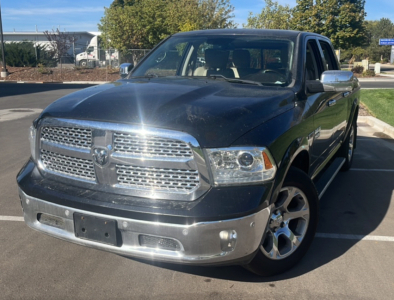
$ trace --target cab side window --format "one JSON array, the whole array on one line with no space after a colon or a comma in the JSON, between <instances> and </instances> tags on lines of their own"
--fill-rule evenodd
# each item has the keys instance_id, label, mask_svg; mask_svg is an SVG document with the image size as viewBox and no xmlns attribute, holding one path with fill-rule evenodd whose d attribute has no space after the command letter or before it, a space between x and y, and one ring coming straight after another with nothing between
<instances>
[{"instance_id":1,"label":"cab side window","mask_svg":"<svg viewBox=\"0 0 394 300\"><path fill-rule=\"evenodd\" d=\"M315 40L309 40L307 43L306 53L305 72L306 80L320 80L321 75L323 71L322 69L320 55L318 49L317 44Z\"/></svg>"},{"instance_id":2,"label":"cab side window","mask_svg":"<svg viewBox=\"0 0 394 300\"><path fill-rule=\"evenodd\" d=\"M320 45L322 49L326 64L326 70L338 70L338 68L336 60L333 52L331 47L328 43L323 41L319 41Z\"/></svg>"}]
</instances>

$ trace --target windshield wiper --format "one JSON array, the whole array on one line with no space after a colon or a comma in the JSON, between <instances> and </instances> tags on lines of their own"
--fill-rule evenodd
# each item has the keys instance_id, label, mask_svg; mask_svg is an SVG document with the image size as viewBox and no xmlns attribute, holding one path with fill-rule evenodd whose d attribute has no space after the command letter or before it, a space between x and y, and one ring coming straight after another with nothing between
<instances>
[{"instance_id":1,"label":"windshield wiper","mask_svg":"<svg viewBox=\"0 0 394 300\"><path fill-rule=\"evenodd\" d=\"M228 78L222 75L218 74L212 74L207 77L211 78L215 78L213 79L220 78L221 78L227 81L228 82L235 83L250 84L254 85L263 86L263 84L259 82L247 80L236 78Z\"/></svg>"}]
</instances>

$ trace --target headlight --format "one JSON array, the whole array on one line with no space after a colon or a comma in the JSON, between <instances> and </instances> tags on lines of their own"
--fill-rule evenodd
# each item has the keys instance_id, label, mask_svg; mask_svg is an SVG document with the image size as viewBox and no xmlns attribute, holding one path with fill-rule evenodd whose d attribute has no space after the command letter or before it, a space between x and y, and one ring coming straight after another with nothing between
<instances>
[{"instance_id":1,"label":"headlight","mask_svg":"<svg viewBox=\"0 0 394 300\"><path fill-rule=\"evenodd\" d=\"M232 148L206 149L208 155L215 185L226 185L248 183L256 183L270 180L274 178L276 171L276 166L272 157L266 148L248 147L236 147Z\"/></svg>"},{"instance_id":2,"label":"headlight","mask_svg":"<svg viewBox=\"0 0 394 300\"><path fill-rule=\"evenodd\" d=\"M35 130L34 126L30 126L29 131L29 139L30 145L31 155L34 161L35 159L36 161L36 128Z\"/></svg>"}]
</instances>

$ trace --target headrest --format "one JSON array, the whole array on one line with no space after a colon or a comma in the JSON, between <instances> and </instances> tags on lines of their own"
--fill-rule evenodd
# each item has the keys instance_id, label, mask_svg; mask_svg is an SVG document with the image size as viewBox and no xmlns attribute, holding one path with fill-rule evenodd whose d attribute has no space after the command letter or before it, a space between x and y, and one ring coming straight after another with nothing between
<instances>
[{"instance_id":1,"label":"headrest","mask_svg":"<svg viewBox=\"0 0 394 300\"><path fill-rule=\"evenodd\" d=\"M236 68L250 68L250 52L247 50L234 50L233 53L233 62Z\"/></svg>"},{"instance_id":2,"label":"headrest","mask_svg":"<svg viewBox=\"0 0 394 300\"><path fill-rule=\"evenodd\" d=\"M205 56L206 66L209 68L214 68L225 69L227 66L228 59L229 55L229 51L222 50L216 49L206 49L205 52Z\"/></svg>"}]
</instances>

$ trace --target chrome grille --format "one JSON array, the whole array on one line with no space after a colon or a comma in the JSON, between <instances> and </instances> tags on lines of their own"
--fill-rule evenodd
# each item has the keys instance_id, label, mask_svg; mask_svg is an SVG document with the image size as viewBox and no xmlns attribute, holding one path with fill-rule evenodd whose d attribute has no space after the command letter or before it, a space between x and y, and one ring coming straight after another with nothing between
<instances>
[{"instance_id":1,"label":"chrome grille","mask_svg":"<svg viewBox=\"0 0 394 300\"><path fill-rule=\"evenodd\" d=\"M187 133L164 129L135 125L93 121L51 118L43 118L39 124L37 139L38 166L42 172L43 176L84 188L115 194L167 200L192 201L197 199L209 190L210 186L208 173L205 160L197 140ZM100 163L104 156L106 164Z\"/></svg>"},{"instance_id":2,"label":"chrome grille","mask_svg":"<svg viewBox=\"0 0 394 300\"><path fill-rule=\"evenodd\" d=\"M116 169L118 184L131 187L160 191L172 191L184 193L188 193L193 191L198 188L200 184L199 179L199 175L197 170L186 170L165 168L143 167L128 165L117 164Z\"/></svg>"},{"instance_id":3,"label":"chrome grille","mask_svg":"<svg viewBox=\"0 0 394 300\"><path fill-rule=\"evenodd\" d=\"M129 154L134 155L152 157L168 157L191 158L193 157L192 151L188 144L182 141L174 139L166 138L155 136L144 136L136 134L114 133L114 150L117 152Z\"/></svg>"},{"instance_id":4,"label":"chrome grille","mask_svg":"<svg viewBox=\"0 0 394 300\"><path fill-rule=\"evenodd\" d=\"M42 140L59 144L76 147L85 148L90 148L92 144L92 133L91 129L80 128L76 127L64 127L46 126L42 128L41 135Z\"/></svg>"},{"instance_id":5,"label":"chrome grille","mask_svg":"<svg viewBox=\"0 0 394 300\"><path fill-rule=\"evenodd\" d=\"M50 171L58 173L77 178L85 179L86 180L95 181L96 179L94 167L92 160L82 159L64 155L41 149L41 160L46 169Z\"/></svg>"}]
</instances>

